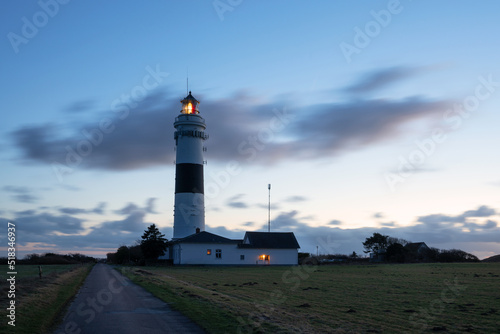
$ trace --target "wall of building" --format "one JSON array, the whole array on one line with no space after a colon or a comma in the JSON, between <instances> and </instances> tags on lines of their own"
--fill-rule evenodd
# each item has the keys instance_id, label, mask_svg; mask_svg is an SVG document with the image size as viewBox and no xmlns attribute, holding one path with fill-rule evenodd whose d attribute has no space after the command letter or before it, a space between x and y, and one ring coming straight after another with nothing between
<instances>
[{"instance_id":1,"label":"wall of building","mask_svg":"<svg viewBox=\"0 0 500 334\"><path fill-rule=\"evenodd\" d=\"M260 249L238 248L236 244L202 244L186 243L174 245L173 258L174 264L184 264L197 265L201 264L208 265L295 265L298 263L298 249ZM262 259L261 255L269 255L268 260ZM220 257L217 257L217 250L220 250ZM210 256L206 253L210 248Z\"/></svg>"}]
</instances>

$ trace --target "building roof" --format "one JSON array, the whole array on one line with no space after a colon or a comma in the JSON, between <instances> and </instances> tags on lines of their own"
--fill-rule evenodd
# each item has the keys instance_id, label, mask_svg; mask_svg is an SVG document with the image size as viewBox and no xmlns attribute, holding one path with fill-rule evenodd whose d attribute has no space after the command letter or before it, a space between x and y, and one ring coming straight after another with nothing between
<instances>
[{"instance_id":1,"label":"building roof","mask_svg":"<svg viewBox=\"0 0 500 334\"><path fill-rule=\"evenodd\" d=\"M255 248L278 249L296 249L300 247L297 241L293 232L246 232L243 242L237 246L243 248Z\"/></svg>"},{"instance_id":2,"label":"building roof","mask_svg":"<svg viewBox=\"0 0 500 334\"><path fill-rule=\"evenodd\" d=\"M415 252L419 251L419 248L420 250L423 245L423 247L428 249L429 247L424 243L426 242L419 242L415 243L408 243L404 248L408 250L408 251Z\"/></svg>"},{"instance_id":3,"label":"building roof","mask_svg":"<svg viewBox=\"0 0 500 334\"><path fill-rule=\"evenodd\" d=\"M206 231L202 231L183 238L171 241L174 243L187 243L210 244L238 244L238 248L274 249L296 249L300 248L293 232L246 232L243 240L239 239L229 239Z\"/></svg>"},{"instance_id":4,"label":"building roof","mask_svg":"<svg viewBox=\"0 0 500 334\"><path fill-rule=\"evenodd\" d=\"M196 233L180 239L173 241L175 243L200 243L225 244L238 243L242 240L235 240L226 238L206 231L201 231L203 232Z\"/></svg>"}]
</instances>

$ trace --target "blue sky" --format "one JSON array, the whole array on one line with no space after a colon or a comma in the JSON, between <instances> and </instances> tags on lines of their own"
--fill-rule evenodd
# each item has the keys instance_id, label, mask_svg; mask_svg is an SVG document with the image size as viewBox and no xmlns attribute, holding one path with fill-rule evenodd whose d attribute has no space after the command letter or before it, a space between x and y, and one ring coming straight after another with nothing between
<instances>
[{"instance_id":1,"label":"blue sky","mask_svg":"<svg viewBox=\"0 0 500 334\"><path fill-rule=\"evenodd\" d=\"M186 94L186 76L189 72L189 88L199 101L209 134L206 171L206 230L233 238L243 238L244 231L265 230L267 219L267 183L272 183L272 230L295 232L303 251L327 253L361 253L363 240L375 231L440 248L461 248L482 258L500 253L500 185L497 125L500 121L500 72L497 65L500 46L493 39L500 28L497 2L367 1L266 2L244 1L67 1L0 2L2 121L0 125L0 156L3 171L0 181L0 220L18 223L18 251L22 254L47 251L88 253L101 256L123 244L133 245L150 223L156 223L169 239L172 235L174 174L173 121Z\"/></svg>"}]
</instances>

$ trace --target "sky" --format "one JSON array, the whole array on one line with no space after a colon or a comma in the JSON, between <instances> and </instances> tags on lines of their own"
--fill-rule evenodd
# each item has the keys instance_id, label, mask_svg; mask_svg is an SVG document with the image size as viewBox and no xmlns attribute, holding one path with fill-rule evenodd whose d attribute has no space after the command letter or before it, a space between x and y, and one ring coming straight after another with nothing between
<instances>
[{"instance_id":1,"label":"sky","mask_svg":"<svg viewBox=\"0 0 500 334\"><path fill-rule=\"evenodd\" d=\"M0 249L7 251L7 222L15 223L18 256L43 252L80 253L101 257L123 245L133 245L153 222L168 239L172 238L175 165L173 122L189 89L200 102L200 113L206 120L208 135L205 171L206 230L229 238L242 239L245 231L266 231L268 219L268 184L271 184L271 231L294 232L303 252L326 254L363 254L362 241L376 232L442 249L459 248L482 258L500 253L500 157L498 153L500 113L500 68L497 63L500 46L494 38L500 30L498 1L450 1L258 1L238 0L190 1L94 1L42 0L0 2L0 73L2 121L0 125L0 220L5 227L0 236Z\"/></svg>"}]
</instances>

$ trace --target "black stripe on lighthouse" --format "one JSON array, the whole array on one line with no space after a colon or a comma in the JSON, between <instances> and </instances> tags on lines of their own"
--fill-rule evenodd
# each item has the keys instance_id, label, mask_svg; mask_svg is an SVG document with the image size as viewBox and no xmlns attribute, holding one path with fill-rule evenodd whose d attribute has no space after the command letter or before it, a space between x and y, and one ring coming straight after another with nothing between
<instances>
[{"instance_id":1,"label":"black stripe on lighthouse","mask_svg":"<svg viewBox=\"0 0 500 334\"><path fill-rule=\"evenodd\" d=\"M198 164L186 163L181 163L176 165L176 172L175 193L199 193L204 194L203 165Z\"/></svg>"}]
</instances>

